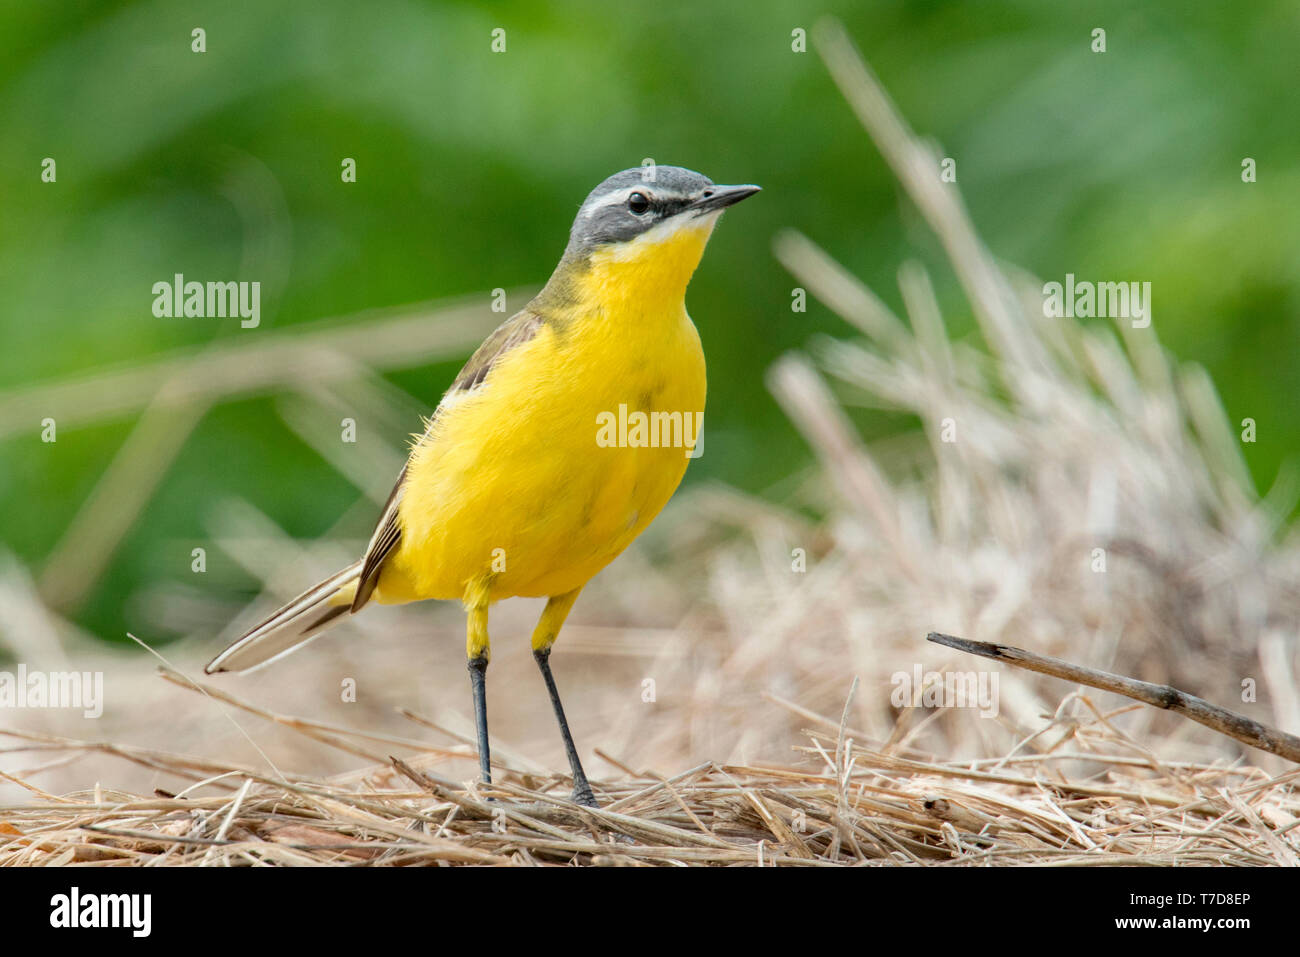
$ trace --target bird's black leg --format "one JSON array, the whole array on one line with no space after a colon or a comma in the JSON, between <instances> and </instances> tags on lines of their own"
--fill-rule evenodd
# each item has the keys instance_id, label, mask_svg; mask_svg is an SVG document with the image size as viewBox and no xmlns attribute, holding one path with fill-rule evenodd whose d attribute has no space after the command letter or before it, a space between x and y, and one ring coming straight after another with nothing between
<instances>
[{"instance_id":1,"label":"bird's black leg","mask_svg":"<svg viewBox=\"0 0 1300 957\"><path fill-rule=\"evenodd\" d=\"M574 802L591 807L599 807L581 764L570 732L562 705L549 663L550 649L534 649L533 654L544 679L560 728L574 782L574 787L571 797Z\"/></svg>"},{"instance_id":2,"label":"bird's black leg","mask_svg":"<svg viewBox=\"0 0 1300 957\"><path fill-rule=\"evenodd\" d=\"M487 784L492 783L490 761L490 754L487 725L487 716L485 686L485 677L488 664L488 655L478 655L469 659L468 664L472 688L479 758L482 781Z\"/></svg>"}]
</instances>

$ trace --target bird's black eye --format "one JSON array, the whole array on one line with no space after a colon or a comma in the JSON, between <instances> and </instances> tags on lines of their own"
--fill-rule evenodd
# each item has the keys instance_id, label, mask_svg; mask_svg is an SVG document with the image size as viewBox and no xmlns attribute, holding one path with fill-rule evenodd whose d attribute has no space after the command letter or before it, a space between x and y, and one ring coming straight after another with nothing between
<instances>
[{"instance_id":1,"label":"bird's black eye","mask_svg":"<svg viewBox=\"0 0 1300 957\"><path fill-rule=\"evenodd\" d=\"M628 203L628 207L631 212L636 215L640 215L646 212L650 206L650 201L643 193L635 192L629 196Z\"/></svg>"}]
</instances>

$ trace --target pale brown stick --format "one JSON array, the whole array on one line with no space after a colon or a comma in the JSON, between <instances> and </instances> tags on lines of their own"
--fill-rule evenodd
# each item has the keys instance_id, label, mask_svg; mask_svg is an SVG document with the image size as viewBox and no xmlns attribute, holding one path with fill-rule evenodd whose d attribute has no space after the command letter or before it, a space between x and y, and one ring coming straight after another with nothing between
<instances>
[{"instance_id":1,"label":"pale brown stick","mask_svg":"<svg viewBox=\"0 0 1300 957\"><path fill-rule=\"evenodd\" d=\"M1246 744L1300 763L1300 738L1265 725L1167 685L1159 685L1074 664L1057 658L1040 655L1011 646L970 640L933 632L927 636L927 640L955 649L1129 697L1147 704L1177 713Z\"/></svg>"}]
</instances>

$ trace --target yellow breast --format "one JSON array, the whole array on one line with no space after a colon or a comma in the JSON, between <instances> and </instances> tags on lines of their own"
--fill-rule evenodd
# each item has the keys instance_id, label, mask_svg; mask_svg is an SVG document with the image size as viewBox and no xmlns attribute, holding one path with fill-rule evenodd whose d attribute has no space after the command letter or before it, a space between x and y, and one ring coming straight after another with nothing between
<instances>
[{"instance_id":1,"label":"yellow breast","mask_svg":"<svg viewBox=\"0 0 1300 957\"><path fill-rule=\"evenodd\" d=\"M503 354L482 385L451 400L412 454L400 509L401 541L381 575L376 597L385 602L431 598L462 599L473 585L491 598L559 595L580 587L625 549L662 509L682 479L705 406L705 365L698 335L684 308L684 290L713 224L707 221L695 229L626 244L619 254L593 257L570 282L572 296L533 339Z\"/></svg>"}]
</instances>

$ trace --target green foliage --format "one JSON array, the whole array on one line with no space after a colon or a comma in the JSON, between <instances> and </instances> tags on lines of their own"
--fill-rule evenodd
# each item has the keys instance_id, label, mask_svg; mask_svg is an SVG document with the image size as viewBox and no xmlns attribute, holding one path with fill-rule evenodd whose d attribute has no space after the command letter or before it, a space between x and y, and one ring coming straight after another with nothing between
<instances>
[{"instance_id":1,"label":"green foliage","mask_svg":"<svg viewBox=\"0 0 1300 957\"><path fill-rule=\"evenodd\" d=\"M766 188L722 224L687 299L711 363L707 452L689 474L764 490L790 474L808 454L763 387L763 369L817 332L847 333L820 304L791 313L792 280L771 258L771 235L796 225L901 309L894 274L907 256L938 262L937 249L812 53L792 52L791 30L810 28L817 12L770 0L730 4L510 3L489 8L405 0L176 4L156 1L0 6L0 329L0 393L201 343L384 306L542 283L560 254L574 209L595 182L646 157ZM1256 480L1265 489L1300 438L1300 393L1292 384L1300 348L1300 218L1300 129L1294 110L1295 9L1281 0L1200 10L1174 0L1076 5L1019 2L911 3L826 3L844 20L914 128L942 143L981 234L997 254L1043 277L1151 281L1157 334L1178 355L1207 365L1233 422L1255 418L1260 440L1244 449ZM184 577L210 501L243 495L296 536L319 535L357 493L291 435L267 399L223 406L206 416L78 617L103 635L126 631L130 594L160 576ZM37 570L130 429L127 421L61 432L56 446L40 444L38 419L28 431L0 437L0 538ZM263 329L243 330L232 320L155 319L150 287L176 274L263 281ZM446 365L391 377L432 408L455 369ZM938 291L959 335L971 331L954 286L936 271ZM870 415L864 427L877 436L908 427L904 419ZM1090 51L1092 28L1107 29L1107 53ZM42 158L57 160L57 183L40 182ZM342 158L357 159L357 183L340 181ZM1258 161L1258 183L1241 182L1241 160ZM491 52L491 30L506 29L507 52ZM206 30L206 53L190 52L193 28Z\"/></svg>"}]
</instances>

